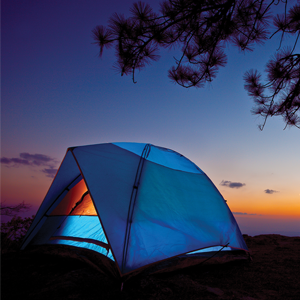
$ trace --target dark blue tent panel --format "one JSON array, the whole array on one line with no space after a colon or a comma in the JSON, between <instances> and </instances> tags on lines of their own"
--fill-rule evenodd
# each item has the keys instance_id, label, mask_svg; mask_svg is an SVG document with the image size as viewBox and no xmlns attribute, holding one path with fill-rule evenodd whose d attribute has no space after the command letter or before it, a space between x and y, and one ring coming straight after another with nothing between
<instances>
[{"instance_id":1,"label":"dark blue tent panel","mask_svg":"<svg viewBox=\"0 0 300 300\"><path fill-rule=\"evenodd\" d=\"M86 248L96 251L115 261L122 275L149 264L180 255L200 251L214 251L227 245L226 249L239 249L248 250L235 219L222 196L204 172L184 156L172 150L148 144L130 143L111 143L105 144L75 147L69 149L25 239L22 248L30 244L63 244Z\"/></svg>"}]
</instances>

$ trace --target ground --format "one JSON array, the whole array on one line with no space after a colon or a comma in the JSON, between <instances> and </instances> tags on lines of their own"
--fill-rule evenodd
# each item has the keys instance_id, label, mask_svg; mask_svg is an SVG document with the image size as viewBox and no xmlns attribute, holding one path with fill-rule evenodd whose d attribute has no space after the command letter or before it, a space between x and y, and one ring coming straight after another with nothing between
<instances>
[{"instance_id":1,"label":"ground","mask_svg":"<svg viewBox=\"0 0 300 300\"><path fill-rule=\"evenodd\" d=\"M300 299L300 237L287 237L279 235L261 235L252 237L244 235L245 240L249 248L252 260L237 260L221 264L204 263L170 272L152 274L146 271L126 279L121 292L122 280L109 270L111 265L97 254L89 258L82 256L58 253L46 253L39 250L4 253L1 258L1 296L2 300L11 299L29 299L33 300L62 299L212 299L241 299L245 300L264 299Z\"/></svg>"}]
</instances>

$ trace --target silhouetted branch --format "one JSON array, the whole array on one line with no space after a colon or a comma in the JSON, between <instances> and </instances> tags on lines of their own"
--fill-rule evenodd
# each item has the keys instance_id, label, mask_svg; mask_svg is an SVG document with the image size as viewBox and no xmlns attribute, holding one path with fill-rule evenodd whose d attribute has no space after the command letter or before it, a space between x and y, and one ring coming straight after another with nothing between
<instances>
[{"instance_id":1,"label":"silhouetted branch","mask_svg":"<svg viewBox=\"0 0 300 300\"><path fill-rule=\"evenodd\" d=\"M108 29L102 26L97 26L93 31L95 42L100 48L100 57L104 48L115 47L118 62L113 66L123 75L132 75L132 79L135 84L135 71L140 70L150 63L159 59L158 48L180 47L182 52L179 59L175 59L175 65L168 71L168 77L173 81L183 87L203 87L206 82L211 82L216 76L220 67L226 66L227 58L224 49L228 43L237 47L242 51L252 51L255 44L261 44L268 38L269 21L273 19L274 24L277 28L272 36L277 33L282 32L281 43L285 34L297 34L294 46L287 56L280 54L280 58L271 59L267 67L268 83L264 85L258 81L257 73L246 73L244 77L246 82L245 87L256 104L253 113L262 115L265 119L262 129L268 116L282 115L287 125L298 127L299 121L298 97L297 93L298 89L297 78L299 71L298 60L293 53L298 42L300 18L300 5L296 5L282 16L272 17L271 12L271 7L280 3L285 3L285 11L287 8L287 0L163 0L159 14L154 13L150 5L141 2L135 3L131 9L131 15L128 19L115 13L110 19ZM267 96L266 89L272 92ZM286 92L287 98L283 96Z\"/></svg>"},{"instance_id":2,"label":"silhouetted branch","mask_svg":"<svg viewBox=\"0 0 300 300\"><path fill-rule=\"evenodd\" d=\"M289 126L293 126L300 129L300 54L295 54L294 52L299 39L300 31L300 5L298 4L289 10L288 14L274 17L274 24L277 28L276 33L282 32L281 43L284 35L288 34L296 36L293 48L286 48L279 51L268 61L266 68L267 77L268 81L263 85L261 81L261 76L256 72L248 72L244 74L245 88L253 99L256 106L252 109L253 114L261 115L264 121L259 127L262 131L266 123L268 117L277 116L281 116L286 124L284 129Z\"/></svg>"}]
</instances>

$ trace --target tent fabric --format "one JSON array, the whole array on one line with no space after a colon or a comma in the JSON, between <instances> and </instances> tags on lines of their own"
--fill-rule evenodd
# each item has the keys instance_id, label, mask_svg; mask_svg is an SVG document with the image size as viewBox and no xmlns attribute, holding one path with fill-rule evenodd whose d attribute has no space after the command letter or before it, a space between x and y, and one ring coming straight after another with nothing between
<instances>
[{"instance_id":1,"label":"tent fabric","mask_svg":"<svg viewBox=\"0 0 300 300\"><path fill-rule=\"evenodd\" d=\"M231 213L221 195L214 187L211 181L203 174L199 174L175 171L165 167L146 161L144 166L144 170L135 207L131 230L130 242L128 248L127 264L126 271L130 271L142 266L146 257L147 259L147 264L173 256L209 246L225 245L229 242L231 247L240 247L236 237L235 227L229 221Z\"/></svg>"},{"instance_id":2,"label":"tent fabric","mask_svg":"<svg viewBox=\"0 0 300 300\"><path fill-rule=\"evenodd\" d=\"M178 170L189 172L202 174L204 172L200 168L186 158L182 155L172 150L161 147L153 146L152 144L151 150L147 158L147 160L161 165L167 167ZM130 151L140 156L146 144L128 143L113 143L122 148Z\"/></svg>"},{"instance_id":3,"label":"tent fabric","mask_svg":"<svg viewBox=\"0 0 300 300\"><path fill-rule=\"evenodd\" d=\"M248 250L238 226L230 210L222 196L206 174L192 162L175 151L149 144L133 143L109 143L69 148L54 180L24 240L23 249L28 245L53 244L63 244L90 249L99 252L115 261L122 276L123 275L147 265L179 255L201 251L216 251L210 249L239 249Z\"/></svg>"},{"instance_id":4,"label":"tent fabric","mask_svg":"<svg viewBox=\"0 0 300 300\"><path fill-rule=\"evenodd\" d=\"M60 201L68 192L68 191L82 179L80 171L72 154L72 153L68 150L55 177L44 200L43 201L34 219L32 224L26 234L23 242L22 249L26 247L30 241L29 237L35 234L40 228L42 223L46 220L45 216L51 212L51 211Z\"/></svg>"}]
</instances>

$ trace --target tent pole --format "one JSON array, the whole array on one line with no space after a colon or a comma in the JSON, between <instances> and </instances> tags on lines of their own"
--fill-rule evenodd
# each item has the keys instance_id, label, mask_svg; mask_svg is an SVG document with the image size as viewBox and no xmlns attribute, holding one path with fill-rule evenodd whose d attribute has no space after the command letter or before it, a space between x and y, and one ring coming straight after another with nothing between
<instances>
[{"instance_id":1,"label":"tent pole","mask_svg":"<svg viewBox=\"0 0 300 300\"><path fill-rule=\"evenodd\" d=\"M127 221L125 235L123 249L122 270L122 272L124 272L124 268L126 264L128 246L131 228L133 214L137 196L138 192L138 189L142 172L145 160L148 156L151 150L151 144L146 144L141 155L140 159L136 173L135 180L132 191L128 210Z\"/></svg>"}]
</instances>

